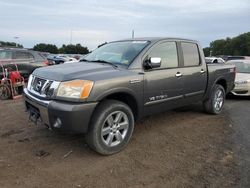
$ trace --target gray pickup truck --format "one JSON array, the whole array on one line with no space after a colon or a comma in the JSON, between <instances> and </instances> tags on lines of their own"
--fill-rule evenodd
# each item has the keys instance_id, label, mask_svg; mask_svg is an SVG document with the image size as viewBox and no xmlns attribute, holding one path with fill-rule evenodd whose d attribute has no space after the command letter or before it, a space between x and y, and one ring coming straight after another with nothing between
<instances>
[{"instance_id":1,"label":"gray pickup truck","mask_svg":"<svg viewBox=\"0 0 250 188\"><path fill-rule=\"evenodd\" d=\"M233 65L206 64L202 49L197 41L175 38L138 38L111 42L95 50L78 63L66 64L36 69L30 77L27 86L24 90L25 105L30 115L30 119L36 122L40 121L52 130L62 130L70 132L86 133L86 140L89 146L97 152L104 155L113 154L120 151L126 146L130 139L134 128L134 122L143 117L171 109L191 104L200 101L202 102L206 112L213 114L218 114L222 111L225 99L225 95L234 88L235 68Z\"/></svg>"}]
</instances>

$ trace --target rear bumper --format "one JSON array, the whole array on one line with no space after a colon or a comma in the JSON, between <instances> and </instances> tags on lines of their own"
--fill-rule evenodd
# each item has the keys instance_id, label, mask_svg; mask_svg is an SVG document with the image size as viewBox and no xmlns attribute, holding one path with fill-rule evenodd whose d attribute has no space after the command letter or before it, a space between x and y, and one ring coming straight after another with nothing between
<instances>
[{"instance_id":1,"label":"rear bumper","mask_svg":"<svg viewBox=\"0 0 250 188\"><path fill-rule=\"evenodd\" d=\"M250 96L250 83L245 83L247 84L236 84L235 87L231 92L233 95L240 96Z\"/></svg>"},{"instance_id":2,"label":"rear bumper","mask_svg":"<svg viewBox=\"0 0 250 188\"><path fill-rule=\"evenodd\" d=\"M63 102L51 100L42 100L37 98L30 94L29 93L25 87L24 92L24 97L26 109L28 109L31 107L36 109L39 113L42 122L48 126L52 129L55 129L70 132L86 133L87 132L89 123L93 112L95 108L98 103L97 102L93 103L75 103Z\"/></svg>"}]
</instances>

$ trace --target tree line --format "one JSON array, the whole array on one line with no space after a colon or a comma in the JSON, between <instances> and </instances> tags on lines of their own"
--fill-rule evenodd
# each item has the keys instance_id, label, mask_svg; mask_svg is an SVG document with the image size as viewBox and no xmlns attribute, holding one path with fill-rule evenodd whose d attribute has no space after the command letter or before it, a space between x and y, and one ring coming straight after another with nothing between
<instances>
[{"instance_id":1,"label":"tree line","mask_svg":"<svg viewBox=\"0 0 250 188\"><path fill-rule=\"evenodd\" d=\"M203 49L204 51L205 56L210 56L225 55L244 56L250 56L250 32L246 32L248 33L244 33L232 38L227 37L226 39L221 39L213 41L210 44L210 46Z\"/></svg>"},{"instance_id":2,"label":"tree line","mask_svg":"<svg viewBox=\"0 0 250 188\"><path fill-rule=\"evenodd\" d=\"M34 45L34 47L32 49L36 51L47 52L54 54L62 53L63 54L86 54L90 52L88 48L83 46L80 44L75 44L77 45L69 44L67 45L63 44L59 49L56 45L52 44L39 43L39 44ZM18 48L23 48L23 46L14 42L8 42L0 41L0 47Z\"/></svg>"},{"instance_id":3,"label":"tree line","mask_svg":"<svg viewBox=\"0 0 250 188\"><path fill-rule=\"evenodd\" d=\"M13 47L22 48L24 47L20 44L14 43L16 42L8 42L0 41L0 47Z\"/></svg>"},{"instance_id":4,"label":"tree line","mask_svg":"<svg viewBox=\"0 0 250 188\"><path fill-rule=\"evenodd\" d=\"M227 37L226 39L219 39L211 42L209 47L203 48L205 56L229 55L244 56L250 56L250 32L246 32L248 33L244 33L232 38ZM67 45L63 44L59 49L56 45L52 44L51 44L40 43L35 45L32 49L37 51L53 53L54 54L60 53L67 54L86 54L90 52L88 48L79 44L75 44L77 45L69 44ZM17 47L21 48L24 47L20 44L17 44L13 42L6 42L0 41L0 47ZM103 43L97 47L101 46L107 43Z\"/></svg>"},{"instance_id":5,"label":"tree line","mask_svg":"<svg viewBox=\"0 0 250 188\"><path fill-rule=\"evenodd\" d=\"M40 43L41 44L36 44L33 48L33 50L37 51L53 53L54 54L60 53L65 54L85 54L89 53L89 49L88 48L83 46L80 44L73 45L73 44L66 45L64 44L59 48L55 45L54 44L50 44Z\"/></svg>"}]
</instances>

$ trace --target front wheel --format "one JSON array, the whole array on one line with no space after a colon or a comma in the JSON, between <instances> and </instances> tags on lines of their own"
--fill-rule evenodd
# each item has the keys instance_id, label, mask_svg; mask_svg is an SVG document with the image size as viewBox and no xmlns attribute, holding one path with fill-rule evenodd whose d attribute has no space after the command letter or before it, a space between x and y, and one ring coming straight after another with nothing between
<instances>
[{"instance_id":1,"label":"front wheel","mask_svg":"<svg viewBox=\"0 0 250 188\"><path fill-rule=\"evenodd\" d=\"M212 114L220 114L222 112L225 100L225 91L223 87L223 86L216 84L213 88L211 95L207 101L203 102L203 105L206 112Z\"/></svg>"},{"instance_id":2,"label":"front wheel","mask_svg":"<svg viewBox=\"0 0 250 188\"><path fill-rule=\"evenodd\" d=\"M110 155L118 152L125 148L129 141L133 132L134 126L134 119L133 114L131 110L128 105L119 101L113 100L108 100L101 103L97 108L93 115L89 130L86 136L86 140L89 146L94 150L99 153L103 155Z\"/></svg>"}]
</instances>

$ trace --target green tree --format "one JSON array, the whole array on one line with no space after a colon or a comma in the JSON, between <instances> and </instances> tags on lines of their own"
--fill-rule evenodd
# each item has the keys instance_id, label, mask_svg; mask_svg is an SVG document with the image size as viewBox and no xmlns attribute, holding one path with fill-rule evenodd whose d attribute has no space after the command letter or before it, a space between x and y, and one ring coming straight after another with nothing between
<instances>
[{"instance_id":1,"label":"green tree","mask_svg":"<svg viewBox=\"0 0 250 188\"><path fill-rule=\"evenodd\" d=\"M235 55L246 56L250 56L250 32L246 33L244 33L232 38L221 39L213 41L210 43L210 47L207 47L212 51L212 55L214 56L219 55ZM204 48L204 53L207 55L207 50L205 53L205 51L208 48Z\"/></svg>"},{"instance_id":2,"label":"green tree","mask_svg":"<svg viewBox=\"0 0 250 188\"><path fill-rule=\"evenodd\" d=\"M233 55L250 55L250 31L249 33L245 33L238 36L232 39L231 44L233 51Z\"/></svg>"},{"instance_id":3,"label":"green tree","mask_svg":"<svg viewBox=\"0 0 250 188\"><path fill-rule=\"evenodd\" d=\"M20 44L18 44L14 42L8 42L0 41L0 47L10 47L15 48L15 47L19 48L23 48L24 47Z\"/></svg>"},{"instance_id":4,"label":"green tree","mask_svg":"<svg viewBox=\"0 0 250 188\"><path fill-rule=\"evenodd\" d=\"M226 41L223 39L219 39L221 40L217 40L210 43L210 47L212 50L212 54L213 56L220 55L224 55L224 50L226 45Z\"/></svg>"},{"instance_id":5,"label":"green tree","mask_svg":"<svg viewBox=\"0 0 250 188\"><path fill-rule=\"evenodd\" d=\"M58 49L56 45L51 44L39 43L41 44L37 44L33 47L33 51L34 50L42 52L46 52L53 53L55 54L58 53Z\"/></svg>"},{"instance_id":6,"label":"green tree","mask_svg":"<svg viewBox=\"0 0 250 188\"><path fill-rule=\"evenodd\" d=\"M205 57L209 57L210 55L211 48L209 47L207 47L203 49Z\"/></svg>"},{"instance_id":7,"label":"green tree","mask_svg":"<svg viewBox=\"0 0 250 188\"><path fill-rule=\"evenodd\" d=\"M59 50L60 53L69 54L85 54L89 53L89 51L87 47L81 46L81 44L77 44L75 45L71 44L67 45L63 44L61 48Z\"/></svg>"}]
</instances>

